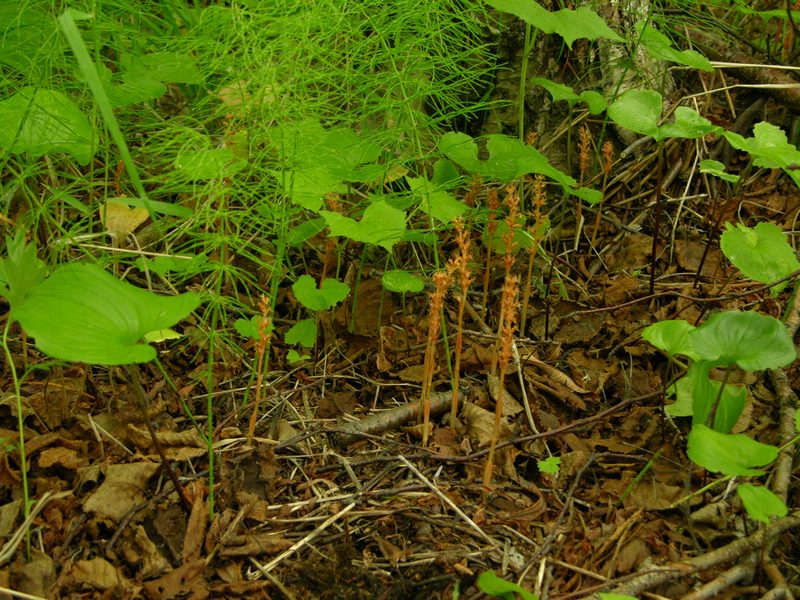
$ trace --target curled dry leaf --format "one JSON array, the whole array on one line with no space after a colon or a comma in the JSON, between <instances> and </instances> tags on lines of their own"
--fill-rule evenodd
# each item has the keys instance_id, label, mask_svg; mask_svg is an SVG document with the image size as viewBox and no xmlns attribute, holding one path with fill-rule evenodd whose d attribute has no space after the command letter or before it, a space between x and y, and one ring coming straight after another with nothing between
<instances>
[{"instance_id":1,"label":"curled dry leaf","mask_svg":"<svg viewBox=\"0 0 800 600\"><path fill-rule=\"evenodd\" d=\"M160 467L158 463L140 462L126 464L108 465L105 469L105 481L84 501L84 510L95 513L99 518L107 518L118 523L131 509L146 500L145 490L148 481L156 473Z\"/></svg>"}]
</instances>

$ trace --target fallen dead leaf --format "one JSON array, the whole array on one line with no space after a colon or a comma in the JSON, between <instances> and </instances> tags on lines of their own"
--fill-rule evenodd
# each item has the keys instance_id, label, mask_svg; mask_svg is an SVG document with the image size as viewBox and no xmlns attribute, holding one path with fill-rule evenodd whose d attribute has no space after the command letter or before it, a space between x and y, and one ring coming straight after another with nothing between
<instances>
[{"instance_id":1,"label":"fallen dead leaf","mask_svg":"<svg viewBox=\"0 0 800 600\"><path fill-rule=\"evenodd\" d=\"M52 559L38 549L32 549L31 561L16 562L12 568L17 590L21 592L40 597L51 597L51 588L56 581L55 565Z\"/></svg>"},{"instance_id":2,"label":"fallen dead leaf","mask_svg":"<svg viewBox=\"0 0 800 600\"><path fill-rule=\"evenodd\" d=\"M146 462L108 465L104 468L105 480L84 502L84 509L102 518L107 518L118 523L131 509L146 500L145 487L148 481L160 468L160 464Z\"/></svg>"},{"instance_id":3,"label":"fallen dead leaf","mask_svg":"<svg viewBox=\"0 0 800 600\"><path fill-rule=\"evenodd\" d=\"M187 524L186 533L183 544L182 554L183 562L188 563L198 560L200 557L206 532L206 528L208 521L208 514L207 505L204 501L202 495L198 495L195 499L189 519Z\"/></svg>"},{"instance_id":4,"label":"fallen dead leaf","mask_svg":"<svg viewBox=\"0 0 800 600\"><path fill-rule=\"evenodd\" d=\"M119 570L106 560L100 557L96 557L92 559L76 561L68 573L74 581L82 585L105 591L113 591L119 596L132 597L135 587L128 579L121 574Z\"/></svg>"},{"instance_id":5,"label":"fallen dead leaf","mask_svg":"<svg viewBox=\"0 0 800 600\"><path fill-rule=\"evenodd\" d=\"M144 588L151 598L157 598L161 600L170 600L180 597L189 600L204 600L209 597L208 585L203 576L205 561L201 559L196 561L182 565L159 578L144 583Z\"/></svg>"},{"instance_id":6,"label":"fallen dead leaf","mask_svg":"<svg viewBox=\"0 0 800 600\"><path fill-rule=\"evenodd\" d=\"M224 557L243 556L253 556L263 554L276 554L290 547L294 543L282 537L278 534L272 533L253 533L249 534L235 535L223 539L219 554Z\"/></svg>"},{"instance_id":7,"label":"fallen dead leaf","mask_svg":"<svg viewBox=\"0 0 800 600\"><path fill-rule=\"evenodd\" d=\"M120 200L108 200L101 208L101 217L108 233L116 244L133 232L150 217L147 208L128 206L123 199Z\"/></svg>"},{"instance_id":8,"label":"fallen dead leaf","mask_svg":"<svg viewBox=\"0 0 800 600\"><path fill-rule=\"evenodd\" d=\"M170 564L164 555L160 552L155 544L148 536L143 526L139 525L136 529L134 540L139 549L141 564L140 571L143 579L148 579L159 575L170 569Z\"/></svg>"}]
</instances>

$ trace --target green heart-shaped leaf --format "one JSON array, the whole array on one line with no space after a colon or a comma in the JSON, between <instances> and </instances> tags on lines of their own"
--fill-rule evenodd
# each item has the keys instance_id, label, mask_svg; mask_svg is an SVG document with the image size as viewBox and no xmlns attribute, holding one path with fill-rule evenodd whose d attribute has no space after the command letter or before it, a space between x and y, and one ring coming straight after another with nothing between
<instances>
[{"instance_id":1,"label":"green heart-shaped leaf","mask_svg":"<svg viewBox=\"0 0 800 600\"><path fill-rule=\"evenodd\" d=\"M763 444L741 434L724 434L713 430L703 425L695 424L688 436L687 454L692 461L710 471L732 476L756 476L764 473L759 469L754 468L769 464L777 458L778 450L775 446Z\"/></svg>"},{"instance_id":2,"label":"green heart-shaped leaf","mask_svg":"<svg viewBox=\"0 0 800 600\"><path fill-rule=\"evenodd\" d=\"M692 347L703 359L727 366L735 364L744 370L753 371L783 367L794 361L796 357L796 351L792 340L783 324L773 317L752 312L727 311L713 315L695 331L691 338Z\"/></svg>"},{"instance_id":3,"label":"green heart-shaped leaf","mask_svg":"<svg viewBox=\"0 0 800 600\"><path fill-rule=\"evenodd\" d=\"M141 341L145 335L154 330L167 329L184 318L199 305L200 299L197 294L187 293L176 296L159 296L120 280L93 264L74 263L60 267L47 279L30 290L22 302L11 307L11 315L35 341L37 347L50 356L63 360L110 365L148 362L156 357L155 349Z\"/></svg>"},{"instance_id":4,"label":"green heart-shaped leaf","mask_svg":"<svg viewBox=\"0 0 800 600\"><path fill-rule=\"evenodd\" d=\"M292 289L298 301L307 308L314 311L320 311L327 310L346 298L350 291L349 286L334 279L325 279L318 290L315 280L309 275L303 275L292 285Z\"/></svg>"},{"instance_id":5,"label":"green heart-shaped leaf","mask_svg":"<svg viewBox=\"0 0 800 600\"><path fill-rule=\"evenodd\" d=\"M762 283L769 283L789 275L800 268L800 264L783 231L778 227L770 223L758 223L753 229L741 224L733 225L727 222L726 231L721 235L720 245L727 258L746 276ZM773 293L777 294L786 284L773 287Z\"/></svg>"}]
</instances>

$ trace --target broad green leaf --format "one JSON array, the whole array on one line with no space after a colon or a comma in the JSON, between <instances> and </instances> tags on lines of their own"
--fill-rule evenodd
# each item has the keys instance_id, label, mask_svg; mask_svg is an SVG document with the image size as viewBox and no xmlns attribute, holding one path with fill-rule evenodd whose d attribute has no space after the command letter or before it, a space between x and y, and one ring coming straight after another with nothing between
<instances>
[{"instance_id":1,"label":"broad green leaf","mask_svg":"<svg viewBox=\"0 0 800 600\"><path fill-rule=\"evenodd\" d=\"M709 375L713 365L710 361L702 360L698 360L692 362L689 366L686 377L689 379L692 391L692 405L693 425L697 424L706 425L711 415L715 398L714 392Z\"/></svg>"},{"instance_id":2,"label":"broad green leaf","mask_svg":"<svg viewBox=\"0 0 800 600\"><path fill-rule=\"evenodd\" d=\"M618 97L609 107L607 111L608 117L619 125L633 132L657 138L658 134L658 124L663 108L661 94L653 90L629 90Z\"/></svg>"},{"instance_id":3,"label":"broad green leaf","mask_svg":"<svg viewBox=\"0 0 800 600\"><path fill-rule=\"evenodd\" d=\"M598 204L602 199L602 191L590 188L573 188L568 190L569 193L587 202L592 205Z\"/></svg>"},{"instance_id":4,"label":"broad green leaf","mask_svg":"<svg viewBox=\"0 0 800 600\"><path fill-rule=\"evenodd\" d=\"M478 157L478 145L472 137L463 133L458 133L448 132L443 135L440 140L438 146L441 153L470 173L479 173L482 167L482 163Z\"/></svg>"},{"instance_id":5,"label":"broad green leaf","mask_svg":"<svg viewBox=\"0 0 800 600\"><path fill-rule=\"evenodd\" d=\"M126 72L119 74L115 74L104 65L100 64L97 69L99 77L113 107L123 107L157 98L163 95L167 89L166 85L158 80L142 74L137 75Z\"/></svg>"},{"instance_id":6,"label":"broad green leaf","mask_svg":"<svg viewBox=\"0 0 800 600\"><path fill-rule=\"evenodd\" d=\"M18 229L13 237L6 236L6 249L8 256L0 260L0 296L5 297L13 308L23 302L27 294L37 285L43 281L45 269L44 263L36 256L36 249L34 244L26 244L24 230Z\"/></svg>"},{"instance_id":7,"label":"broad green leaf","mask_svg":"<svg viewBox=\"0 0 800 600\"><path fill-rule=\"evenodd\" d=\"M658 139L678 138L695 139L711 134L719 134L723 131L720 127L713 125L710 121L703 117L695 110L688 107L680 106L674 110L674 121L663 125L658 128Z\"/></svg>"},{"instance_id":8,"label":"broad green leaf","mask_svg":"<svg viewBox=\"0 0 800 600\"><path fill-rule=\"evenodd\" d=\"M370 182L380 179L385 173L385 167L372 163L378 159L382 151L381 147L369 140L359 136L349 129L343 128L324 129L316 120L307 120L297 123L291 123L275 128L268 135L272 147L277 149L284 169L270 172L284 187L284 193L291 197L294 202L302 207L317 212L322 205L324 195L329 192L347 192L344 182Z\"/></svg>"},{"instance_id":9,"label":"broad green leaf","mask_svg":"<svg viewBox=\"0 0 800 600\"><path fill-rule=\"evenodd\" d=\"M452 161L445 159L441 159L434 162L433 172L433 176L431 180L433 184L442 186L446 188L450 188L458 182L461 176Z\"/></svg>"},{"instance_id":10,"label":"broad green leaf","mask_svg":"<svg viewBox=\"0 0 800 600\"><path fill-rule=\"evenodd\" d=\"M292 289L297 300L305 307L313 311L321 311L328 310L347 297L350 292L349 286L334 279L329 278L324 280L318 289L315 280L309 275L303 275L292 285Z\"/></svg>"},{"instance_id":11,"label":"broad green leaf","mask_svg":"<svg viewBox=\"0 0 800 600\"><path fill-rule=\"evenodd\" d=\"M691 336L696 328L684 320L666 320L657 322L645 328L642 333L642 338L672 356L677 355L684 355L693 359L699 359L700 357L694 350L691 343Z\"/></svg>"},{"instance_id":12,"label":"broad green leaf","mask_svg":"<svg viewBox=\"0 0 800 600\"><path fill-rule=\"evenodd\" d=\"M346 128L335 128L327 130L324 142L318 146L318 164L322 166L332 175L343 181L360 181L365 182L373 180L379 176L384 170L383 166L374 164L366 165L366 163L372 163L380 157L382 151L381 147L370 140L359 136L353 130ZM365 166L371 167L365 170Z\"/></svg>"},{"instance_id":13,"label":"broad green leaf","mask_svg":"<svg viewBox=\"0 0 800 600\"><path fill-rule=\"evenodd\" d=\"M706 159L701 161L698 165L700 172L710 174L730 183L735 183L739 180L739 176L728 173L725 170L725 164L715 160Z\"/></svg>"},{"instance_id":14,"label":"broad green leaf","mask_svg":"<svg viewBox=\"0 0 800 600\"><path fill-rule=\"evenodd\" d=\"M800 162L800 151L793 145L788 142L786 135L779 127L767 122L760 122L754 126L754 137L746 138L734 132L729 131L723 132L725 137L734 148L748 152L752 157L754 166L769 168L781 168L792 178L796 185L800 186L800 171L796 167Z\"/></svg>"},{"instance_id":15,"label":"broad green leaf","mask_svg":"<svg viewBox=\"0 0 800 600\"><path fill-rule=\"evenodd\" d=\"M296 226L290 229L286 237L286 243L290 246L298 246L315 236L325 229L326 223L323 218L319 217L318 218L303 220Z\"/></svg>"},{"instance_id":16,"label":"broad green leaf","mask_svg":"<svg viewBox=\"0 0 800 600\"><path fill-rule=\"evenodd\" d=\"M292 171L269 171L283 186L284 192L296 204L308 210L316 212L322 207L325 194L332 192L345 193L347 188L340 179L332 175L322 167L306 167Z\"/></svg>"},{"instance_id":17,"label":"broad green leaf","mask_svg":"<svg viewBox=\"0 0 800 600\"><path fill-rule=\"evenodd\" d=\"M713 72L713 67L708 59L698 52L691 50L680 51L674 48L670 40L662 33L654 28L646 21L641 21L636 27L640 42L645 48L650 56L658 60L668 61L709 72Z\"/></svg>"},{"instance_id":18,"label":"broad green leaf","mask_svg":"<svg viewBox=\"0 0 800 600\"><path fill-rule=\"evenodd\" d=\"M384 273L381 279L384 289L393 292L398 292L402 293L409 292L421 292L424 288L424 282L419 278L403 270L392 270Z\"/></svg>"},{"instance_id":19,"label":"broad green leaf","mask_svg":"<svg viewBox=\"0 0 800 600\"><path fill-rule=\"evenodd\" d=\"M199 305L200 299L197 294L187 293L176 296L159 296L118 279L94 264L73 263L60 267L46 280L33 288L21 303L12 307L12 318L18 320L26 333L34 338L37 347L49 356L63 360L108 365L148 362L156 357L155 349L141 341L148 332L169 328L187 316Z\"/></svg>"},{"instance_id":20,"label":"broad green leaf","mask_svg":"<svg viewBox=\"0 0 800 600\"><path fill-rule=\"evenodd\" d=\"M232 151L226 148L210 148L205 150L182 152L175 160L175 167L190 179L195 180L220 179L234 174L243 168L244 162L235 160Z\"/></svg>"},{"instance_id":21,"label":"broad green leaf","mask_svg":"<svg viewBox=\"0 0 800 600\"><path fill-rule=\"evenodd\" d=\"M786 505L780 498L767 488L762 486L754 486L750 484L742 483L737 488L737 493L742 501L744 507L747 512L752 518L765 524L769 524L772 517L783 517L787 515L788 509Z\"/></svg>"},{"instance_id":22,"label":"broad green leaf","mask_svg":"<svg viewBox=\"0 0 800 600\"><path fill-rule=\"evenodd\" d=\"M546 156L534 148L525 144L519 140L505 135L495 134L486 136L486 148L490 156L485 162L478 159L478 144L467 134L457 134L447 133L440 139L439 148L444 155L468 172L478 174L487 179L508 183L526 174L541 174L558 182L567 193L572 194L594 204L599 202L602 196L599 191L586 188L574 189L577 183L573 178L551 165Z\"/></svg>"},{"instance_id":23,"label":"broad green leaf","mask_svg":"<svg viewBox=\"0 0 800 600\"><path fill-rule=\"evenodd\" d=\"M170 273L176 273L184 275L189 275L201 272L202 268L208 261L206 254L200 254L192 256L175 255L173 256L158 256L152 259L139 258L137 262L142 270L149 270L163 277Z\"/></svg>"},{"instance_id":24,"label":"broad green leaf","mask_svg":"<svg viewBox=\"0 0 800 600\"><path fill-rule=\"evenodd\" d=\"M457 200L452 194L428 181L425 177L406 177L410 188L419 199L419 208L441 223L448 224L466 211L467 207L464 203Z\"/></svg>"},{"instance_id":25,"label":"broad green leaf","mask_svg":"<svg viewBox=\"0 0 800 600\"><path fill-rule=\"evenodd\" d=\"M325 220L333 236L341 236L356 241L380 246L388 250L401 240L406 228L406 215L404 211L392 207L384 200L379 200L372 203L366 208L360 221L355 221L336 212L323 210L318 212Z\"/></svg>"},{"instance_id":26,"label":"broad green leaf","mask_svg":"<svg viewBox=\"0 0 800 600\"><path fill-rule=\"evenodd\" d=\"M498 597L507 600L515 600L517 596L523 600L538 600L538 596L527 591L519 585L501 578L491 571L485 571L479 575L477 582L478 588L483 592L491 596Z\"/></svg>"},{"instance_id":27,"label":"broad green leaf","mask_svg":"<svg viewBox=\"0 0 800 600\"><path fill-rule=\"evenodd\" d=\"M548 79L536 77L530 80L530 84L542 86L550 93L554 101L567 101L571 108L577 102L581 101L586 103L591 114L595 115L600 113L607 108L607 103L604 96L598 92L591 90L587 90L577 95L572 88L566 85L554 82Z\"/></svg>"},{"instance_id":28,"label":"broad green leaf","mask_svg":"<svg viewBox=\"0 0 800 600\"><path fill-rule=\"evenodd\" d=\"M259 323L261 319L259 315L255 315L248 319L238 318L234 323L234 327L241 336L255 340L259 340Z\"/></svg>"},{"instance_id":29,"label":"broad green leaf","mask_svg":"<svg viewBox=\"0 0 800 600\"><path fill-rule=\"evenodd\" d=\"M731 384L727 384L723 390L715 422L715 430L725 433L729 433L738 419L747 397L747 390L745 386ZM694 379L690 376L684 376L675 382L670 392L675 394L676 401L665 406L665 411L672 417L692 417L694 413L693 405ZM718 395L721 382L709 379L706 372L704 377L708 383L707 387L703 384L710 401L714 401ZM698 422L703 423L705 414L700 416Z\"/></svg>"},{"instance_id":30,"label":"broad green leaf","mask_svg":"<svg viewBox=\"0 0 800 600\"><path fill-rule=\"evenodd\" d=\"M576 10L564 9L552 12L547 10L532 0L486 0L489 5L499 10L513 14L547 34L555 33L561 36L570 48L576 39L587 39L592 40L603 38L618 41L624 41L617 33L610 29L604 20L588 7L580 7Z\"/></svg>"},{"instance_id":31,"label":"broad green leaf","mask_svg":"<svg viewBox=\"0 0 800 600\"><path fill-rule=\"evenodd\" d=\"M721 365L736 365L745 370L754 371L783 367L794 361L796 357L794 344L784 325L773 317L753 312L726 311L713 315L695 331L691 339L695 351L703 358Z\"/></svg>"},{"instance_id":32,"label":"broad green leaf","mask_svg":"<svg viewBox=\"0 0 800 600\"><path fill-rule=\"evenodd\" d=\"M742 434L725 434L717 432L701 424L695 424L688 436L687 454L691 460L700 466L710 471L732 476L757 476L764 473L755 467L762 467L774 461L778 453L778 449L774 446L760 443Z\"/></svg>"},{"instance_id":33,"label":"broad green leaf","mask_svg":"<svg viewBox=\"0 0 800 600\"><path fill-rule=\"evenodd\" d=\"M577 183L574 179L551 165L546 156L534 148L525 144L519 140L505 135L493 134L486 137L489 157L482 170L482 174L489 178L497 179L504 183L517 179L522 175L535 173L544 175L556 181L568 190L574 187Z\"/></svg>"},{"instance_id":34,"label":"broad green leaf","mask_svg":"<svg viewBox=\"0 0 800 600\"><path fill-rule=\"evenodd\" d=\"M665 412L672 417L690 417L693 415L692 382L688 377L684 376L679 379L671 386L667 390L667 397L675 396L675 402L668 404L664 406Z\"/></svg>"},{"instance_id":35,"label":"broad green leaf","mask_svg":"<svg viewBox=\"0 0 800 600\"><path fill-rule=\"evenodd\" d=\"M28 153L34 158L55 153L66 153L71 155L82 165L88 164L94 154L96 142L92 127L80 109L66 96L58 91L26 87L4 100L0 101L0 145L7 151L13 153Z\"/></svg>"},{"instance_id":36,"label":"broad green leaf","mask_svg":"<svg viewBox=\"0 0 800 600\"><path fill-rule=\"evenodd\" d=\"M759 223L753 229L739 223L735 226L726 222L726 231L721 235L720 245L727 258L746 276L762 283L770 283L789 275L800 269L800 264L783 231L778 227L770 223ZM774 296L785 287L786 283L771 288Z\"/></svg>"},{"instance_id":37,"label":"broad green leaf","mask_svg":"<svg viewBox=\"0 0 800 600\"><path fill-rule=\"evenodd\" d=\"M294 324L285 334L285 342L290 345L299 344L307 348L315 346L317 335L317 327L315 319L304 319Z\"/></svg>"}]
</instances>

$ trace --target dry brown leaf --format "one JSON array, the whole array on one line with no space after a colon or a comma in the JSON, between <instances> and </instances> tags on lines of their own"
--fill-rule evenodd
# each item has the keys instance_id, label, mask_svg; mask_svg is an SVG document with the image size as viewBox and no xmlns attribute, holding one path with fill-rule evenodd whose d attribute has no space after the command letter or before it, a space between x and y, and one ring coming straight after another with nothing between
<instances>
[{"instance_id":1,"label":"dry brown leaf","mask_svg":"<svg viewBox=\"0 0 800 600\"><path fill-rule=\"evenodd\" d=\"M87 460L78 456L78 453L72 449L59 446L43 450L39 455L39 467L46 468L55 465L71 470L75 470L86 464Z\"/></svg>"},{"instance_id":2,"label":"dry brown leaf","mask_svg":"<svg viewBox=\"0 0 800 600\"><path fill-rule=\"evenodd\" d=\"M421 383L424 378L424 365L412 365L401 370L394 374L395 376L406 382L415 383Z\"/></svg>"},{"instance_id":3,"label":"dry brown leaf","mask_svg":"<svg viewBox=\"0 0 800 600\"><path fill-rule=\"evenodd\" d=\"M101 518L107 518L118 523L131 509L146 500L144 491L148 481L160 468L160 464L145 462L111 465L105 467L105 480L84 502L84 509L94 513Z\"/></svg>"},{"instance_id":4,"label":"dry brown leaf","mask_svg":"<svg viewBox=\"0 0 800 600\"><path fill-rule=\"evenodd\" d=\"M13 572L16 590L38 597L51 597L51 589L56 580L55 564L51 558L39 550L33 548L30 562L14 563Z\"/></svg>"},{"instance_id":5,"label":"dry brown leaf","mask_svg":"<svg viewBox=\"0 0 800 600\"><path fill-rule=\"evenodd\" d=\"M18 499L3 505L0 509L0 538L7 538L17 529L17 521L22 505L22 499Z\"/></svg>"},{"instance_id":6,"label":"dry brown leaf","mask_svg":"<svg viewBox=\"0 0 800 600\"><path fill-rule=\"evenodd\" d=\"M183 544L182 557L184 563L189 563L198 560L200 557L206 532L208 517L207 505L204 501L202 495L198 495L195 499L188 521L186 529L186 533Z\"/></svg>"},{"instance_id":7,"label":"dry brown leaf","mask_svg":"<svg viewBox=\"0 0 800 600\"><path fill-rule=\"evenodd\" d=\"M207 449L201 436L195 429L189 429L182 431L161 431L155 432L163 448L166 455L170 460L181 461L199 457L207 453ZM147 430L136 426L132 424L128 424L125 429L127 439L133 444L142 450L149 451L152 447L152 440Z\"/></svg>"},{"instance_id":8,"label":"dry brown leaf","mask_svg":"<svg viewBox=\"0 0 800 600\"><path fill-rule=\"evenodd\" d=\"M509 393L508 389L504 387L503 390L503 416L513 416L521 412L523 409L522 405ZM488 386L491 398L496 402L499 394L499 380L497 376L491 374L487 374L487 386Z\"/></svg>"},{"instance_id":9,"label":"dry brown leaf","mask_svg":"<svg viewBox=\"0 0 800 600\"><path fill-rule=\"evenodd\" d=\"M171 600L178 597L188 600L204 600L209 597L208 585L203 575L205 567L205 561L201 559L181 566L157 579L144 583L144 588L151 598L158 598L162 600Z\"/></svg>"},{"instance_id":10,"label":"dry brown leaf","mask_svg":"<svg viewBox=\"0 0 800 600\"><path fill-rule=\"evenodd\" d=\"M75 561L68 574L77 582L101 590L117 590L121 596L124 589L128 594L136 588L127 578L122 575L118 568L114 567L110 562L100 557L96 557L92 559Z\"/></svg>"},{"instance_id":11,"label":"dry brown leaf","mask_svg":"<svg viewBox=\"0 0 800 600\"><path fill-rule=\"evenodd\" d=\"M667 510L672 508L675 502L681 498L685 493L685 488L681 486L670 485L656 478L649 478L635 484L631 492L626 499L626 507L629 501L632 506L646 510Z\"/></svg>"},{"instance_id":12,"label":"dry brown leaf","mask_svg":"<svg viewBox=\"0 0 800 600\"><path fill-rule=\"evenodd\" d=\"M141 561L140 573L143 579L148 579L161 574L170 569L170 565L166 558L161 553L153 541L148 536L143 526L138 524L135 533L134 540L140 551Z\"/></svg>"},{"instance_id":13,"label":"dry brown leaf","mask_svg":"<svg viewBox=\"0 0 800 600\"><path fill-rule=\"evenodd\" d=\"M408 551L401 548L379 535L375 534L373 538L377 543L381 552L386 560L394 567L396 568L399 562L404 562L408 555Z\"/></svg>"},{"instance_id":14,"label":"dry brown leaf","mask_svg":"<svg viewBox=\"0 0 800 600\"><path fill-rule=\"evenodd\" d=\"M276 554L290 547L293 542L282 537L278 534L270 533L255 533L230 536L224 539L219 554L224 557L241 556L253 556L263 554Z\"/></svg>"},{"instance_id":15,"label":"dry brown leaf","mask_svg":"<svg viewBox=\"0 0 800 600\"><path fill-rule=\"evenodd\" d=\"M464 421L467 434L470 438L478 442L477 447L483 447L488 446L491 440L494 428L495 414L472 403L464 401L462 409L462 417ZM504 417L501 421L500 434L499 439L502 440L511 436L512 432Z\"/></svg>"},{"instance_id":16,"label":"dry brown leaf","mask_svg":"<svg viewBox=\"0 0 800 600\"><path fill-rule=\"evenodd\" d=\"M101 217L107 232L117 244L118 243L132 233L143 223L149 218L149 213L146 208L138 207L131 207L126 204L123 198L119 200L108 200L101 208Z\"/></svg>"}]
</instances>

